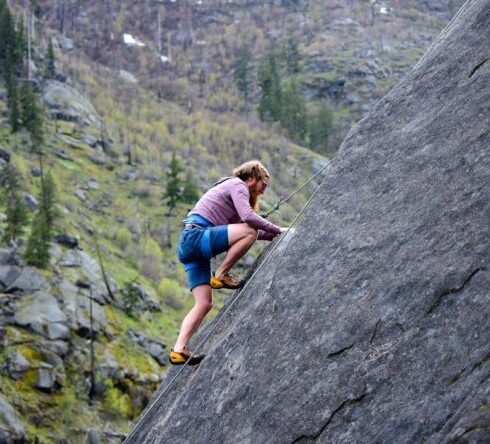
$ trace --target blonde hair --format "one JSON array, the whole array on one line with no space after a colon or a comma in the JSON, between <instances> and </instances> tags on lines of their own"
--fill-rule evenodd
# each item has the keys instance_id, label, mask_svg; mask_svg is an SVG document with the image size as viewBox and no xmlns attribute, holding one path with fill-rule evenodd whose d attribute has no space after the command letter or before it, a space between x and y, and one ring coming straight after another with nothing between
<instances>
[{"instance_id":1,"label":"blonde hair","mask_svg":"<svg viewBox=\"0 0 490 444\"><path fill-rule=\"evenodd\" d=\"M270 177L269 172L261 162L257 160L252 160L244 163L233 170L233 175L245 181L251 177L260 180L265 177ZM258 202L259 194L255 195L254 196L251 192L250 197L250 204L254 211L258 211L259 207Z\"/></svg>"},{"instance_id":2,"label":"blonde hair","mask_svg":"<svg viewBox=\"0 0 490 444\"><path fill-rule=\"evenodd\" d=\"M244 163L233 170L233 175L242 179L242 180L246 180L250 177L256 178L258 181L264 177L269 177L269 172L261 162L257 160L252 160Z\"/></svg>"}]
</instances>

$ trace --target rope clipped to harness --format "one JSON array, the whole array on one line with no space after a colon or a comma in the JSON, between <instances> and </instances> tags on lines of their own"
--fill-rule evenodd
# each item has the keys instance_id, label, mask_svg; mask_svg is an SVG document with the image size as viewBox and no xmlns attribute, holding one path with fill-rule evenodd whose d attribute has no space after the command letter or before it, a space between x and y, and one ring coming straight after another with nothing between
<instances>
[{"instance_id":1,"label":"rope clipped to harness","mask_svg":"<svg viewBox=\"0 0 490 444\"><path fill-rule=\"evenodd\" d=\"M191 359L198 353L210 337L222 320L231 309L244 291L253 280L256 275L276 250L283 240L287 235L313 199L319 189L318 185L313 193L297 214L289 226L286 232L282 234L272 246L271 250L267 254L240 290L236 292L231 300L228 304L215 320L213 325L203 339L197 346L189 358ZM142 414L129 434L125 439L123 444L127 444L131 438L139 428L144 420L155 407L159 401L169 390L188 363L188 361L183 364L163 390L158 395ZM322 169L286 199L282 201L283 203L288 200L308 183L316 177L328 167L334 158L332 158Z\"/></svg>"}]
</instances>

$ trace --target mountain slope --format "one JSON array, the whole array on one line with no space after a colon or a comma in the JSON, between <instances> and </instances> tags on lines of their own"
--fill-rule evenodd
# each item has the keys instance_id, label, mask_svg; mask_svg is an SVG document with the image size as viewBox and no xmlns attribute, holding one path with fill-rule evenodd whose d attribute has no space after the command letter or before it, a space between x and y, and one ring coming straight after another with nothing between
<instances>
[{"instance_id":1,"label":"mountain slope","mask_svg":"<svg viewBox=\"0 0 490 444\"><path fill-rule=\"evenodd\" d=\"M303 216L293 237L285 239L276 252L265 262L208 341L205 350L207 357L198 368L187 368L147 414L128 442L341 442L485 442L490 439L488 406L490 365L489 355L490 235L487 228L490 215L490 125L489 0L473 0L406 79L391 92L349 133L317 194Z\"/></svg>"}]
</instances>

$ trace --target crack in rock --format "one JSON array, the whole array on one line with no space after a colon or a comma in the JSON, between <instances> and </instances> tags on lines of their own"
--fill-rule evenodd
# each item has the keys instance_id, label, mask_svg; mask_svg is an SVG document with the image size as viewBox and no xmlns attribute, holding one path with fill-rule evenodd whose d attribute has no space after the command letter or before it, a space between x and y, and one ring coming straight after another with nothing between
<instances>
[{"instance_id":1,"label":"crack in rock","mask_svg":"<svg viewBox=\"0 0 490 444\"><path fill-rule=\"evenodd\" d=\"M367 387L364 391L359 397L352 399L348 399L341 403L332 413L328 418L324 424L317 433L306 435L302 435L295 439L292 443L293 444L297 443L303 440L308 441L312 441L318 439L324 432L328 426L332 421L336 414L346 407L360 403L365 397L367 393Z\"/></svg>"},{"instance_id":2,"label":"crack in rock","mask_svg":"<svg viewBox=\"0 0 490 444\"><path fill-rule=\"evenodd\" d=\"M331 353L327 355L327 358L330 358L339 355L348 350L352 348L355 344L356 343L353 343L337 351Z\"/></svg>"},{"instance_id":3,"label":"crack in rock","mask_svg":"<svg viewBox=\"0 0 490 444\"><path fill-rule=\"evenodd\" d=\"M370 339L370 344L372 344L375 338L378 331L379 326L381 322L381 318L380 320L379 318L375 325L375 327Z\"/></svg>"},{"instance_id":4,"label":"crack in rock","mask_svg":"<svg viewBox=\"0 0 490 444\"><path fill-rule=\"evenodd\" d=\"M485 59L477 65L475 67L469 75L468 77L471 78L475 73L478 69L479 69L490 60L490 58L487 58Z\"/></svg>"},{"instance_id":5,"label":"crack in rock","mask_svg":"<svg viewBox=\"0 0 490 444\"><path fill-rule=\"evenodd\" d=\"M466 279L461 286L455 288L451 288L443 290L436 295L434 303L431 305L427 311L428 315L433 313L437 307L441 304L443 299L447 296L461 292L469 283L476 274L482 271L486 271L486 268L479 268L472 272Z\"/></svg>"}]
</instances>

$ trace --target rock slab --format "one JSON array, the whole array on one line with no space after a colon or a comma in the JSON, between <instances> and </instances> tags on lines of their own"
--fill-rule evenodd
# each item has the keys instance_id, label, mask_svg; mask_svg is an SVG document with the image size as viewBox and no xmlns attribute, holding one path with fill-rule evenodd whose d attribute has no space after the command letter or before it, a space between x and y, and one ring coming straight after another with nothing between
<instances>
[{"instance_id":1,"label":"rock slab","mask_svg":"<svg viewBox=\"0 0 490 444\"><path fill-rule=\"evenodd\" d=\"M296 233L275 251L241 293L231 309L210 336L205 347L206 358L198 368L185 368L172 386L145 415L128 443L305 443L353 443L357 442L406 443L490 442L490 235L489 231L490 209L490 0L467 1L466 7L405 80L379 102L345 139L320 188L298 224ZM173 369L162 385L161 391L176 373Z\"/></svg>"}]
</instances>

